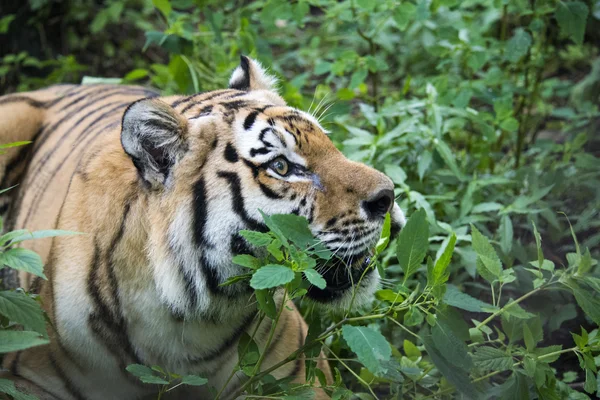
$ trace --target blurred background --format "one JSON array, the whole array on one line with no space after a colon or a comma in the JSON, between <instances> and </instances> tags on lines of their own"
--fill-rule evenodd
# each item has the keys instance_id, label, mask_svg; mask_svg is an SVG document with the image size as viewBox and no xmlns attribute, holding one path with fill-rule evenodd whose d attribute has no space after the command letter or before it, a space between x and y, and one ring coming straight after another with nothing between
<instances>
[{"instance_id":1,"label":"blurred background","mask_svg":"<svg viewBox=\"0 0 600 400\"><path fill-rule=\"evenodd\" d=\"M281 79L281 92L290 105L314 112L332 132L332 139L348 157L375 166L394 179L398 201L409 216L417 207L425 209L430 227L430 250L440 250L451 231L457 234L456 252L451 265L451 283L481 300L493 302L490 286L477 275L476 254L470 247L469 224L474 224L492 241L506 268L514 267L518 279L505 288L505 298L517 298L535 285L535 276L524 269L537 256L531 221L541 233L544 256L560 266L571 262L567 254L575 251L569 221L583 250L587 247L596 260L600 255L600 1L506 0L380 0L329 1L325 0L204 1L200 0L25 0L0 2L0 90L2 94L34 89L56 83L129 83L156 87L165 94L198 92L225 87L241 53L255 57ZM594 326L576 307L570 294L550 290L525 302L528 310L540 316L546 334L544 344L571 343L570 330ZM385 271L384 288L394 288L402 274L391 252L383 260ZM568 383L577 381L577 360L572 354L560 366L556 375ZM400 349L404 334L382 322L379 327ZM351 376L343 375L349 386L358 384Z\"/></svg>"}]
</instances>

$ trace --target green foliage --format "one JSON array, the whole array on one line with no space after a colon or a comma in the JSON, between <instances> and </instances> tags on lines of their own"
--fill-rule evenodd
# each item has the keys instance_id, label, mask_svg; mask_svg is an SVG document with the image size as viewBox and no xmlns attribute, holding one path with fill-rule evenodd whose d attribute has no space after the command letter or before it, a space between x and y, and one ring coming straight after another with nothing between
<instances>
[{"instance_id":1,"label":"green foliage","mask_svg":"<svg viewBox=\"0 0 600 400\"><path fill-rule=\"evenodd\" d=\"M113 0L102 2L70 2L69 12L62 17L68 51L55 57L20 51L2 56L0 82L10 91L36 88L52 83L79 82L83 76L111 78L113 82L151 84L166 94L195 92L225 87L229 73L237 64L240 53L257 57L281 79L281 93L290 105L311 111L331 133L331 138L347 157L381 169L393 180L399 204L411 218L390 250L388 224L374 252L383 285L371 307L334 313L318 311L302 298L310 284L320 287L326 284L316 267L332 254L313 240L306 222L297 217L265 216L270 232L241 232L248 241L263 250L262 256L237 255L233 262L244 267L245 274L230 279L227 284L253 283L262 318L278 319L282 297L295 299L311 327L305 348L290 355L288 362L305 353L312 385L323 386L335 398L440 398L457 395L474 398L491 391L497 398L583 398L597 389L594 359L598 354L597 326L600 321L600 267L600 169L597 128L600 99L600 15L597 2L568 1L296 1L272 0L247 3L181 0ZM250 377L244 391L261 396L300 396L302 389L260 372L261 351L250 337L240 342L238 370ZM376 367L368 352L356 351L342 333L349 327L384 337L392 354ZM321 384L314 362L322 348L337 372L335 385ZM14 265L44 273L33 255L8 254ZM50 11L46 2L29 2L34 22ZM15 20L9 15L0 19L0 31L15 32ZM35 322L18 316L12 309L13 316L33 331ZM277 274L268 274L267 265L277 266ZM568 330L574 339L557 340ZM88 26L81 34L74 27Z\"/></svg>"}]
</instances>

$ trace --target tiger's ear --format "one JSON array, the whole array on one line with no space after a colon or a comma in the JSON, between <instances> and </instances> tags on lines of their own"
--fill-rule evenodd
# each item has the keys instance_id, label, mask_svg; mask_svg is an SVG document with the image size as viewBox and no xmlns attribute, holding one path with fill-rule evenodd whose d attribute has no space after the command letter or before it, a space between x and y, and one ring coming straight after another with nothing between
<instances>
[{"instance_id":1,"label":"tiger's ear","mask_svg":"<svg viewBox=\"0 0 600 400\"><path fill-rule=\"evenodd\" d=\"M234 70L229 82L229 88L246 91L257 90L267 90L277 92L277 79L267 74L266 72L259 62L248 57L241 55L240 65Z\"/></svg>"},{"instance_id":2,"label":"tiger's ear","mask_svg":"<svg viewBox=\"0 0 600 400\"><path fill-rule=\"evenodd\" d=\"M175 162L183 156L187 149L185 138L188 129L186 120L169 105L157 99L143 99L132 104L126 109L122 121L121 143L124 150L129 155L144 181L154 188L163 186Z\"/></svg>"}]
</instances>

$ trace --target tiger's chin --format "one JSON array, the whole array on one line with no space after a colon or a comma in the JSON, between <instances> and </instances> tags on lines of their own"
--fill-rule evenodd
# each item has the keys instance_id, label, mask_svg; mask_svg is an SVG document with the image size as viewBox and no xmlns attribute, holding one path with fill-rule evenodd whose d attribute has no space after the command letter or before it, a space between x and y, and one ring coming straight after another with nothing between
<instances>
[{"instance_id":1,"label":"tiger's chin","mask_svg":"<svg viewBox=\"0 0 600 400\"><path fill-rule=\"evenodd\" d=\"M377 288L379 281L379 274L375 266L371 262L370 254L366 254L356 260L352 260L352 264L349 264L347 260L338 259L334 261L330 261L322 267L326 271L322 275L326 282L326 287L323 289L313 286L309 288L307 294L310 299L327 306L338 309L356 308L366 304L372 300L373 294Z\"/></svg>"}]
</instances>

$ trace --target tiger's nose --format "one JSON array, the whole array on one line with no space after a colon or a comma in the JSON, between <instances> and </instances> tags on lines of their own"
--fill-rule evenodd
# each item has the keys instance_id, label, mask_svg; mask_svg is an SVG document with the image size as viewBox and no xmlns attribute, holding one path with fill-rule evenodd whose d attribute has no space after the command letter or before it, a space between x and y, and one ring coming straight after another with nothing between
<instances>
[{"instance_id":1,"label":"tiger's nose","mask_svg":"<svg viewBox=\"0 0 600 400\"><path fill-rule=\"evenodd\" d=\"M381 189L372 196L371 199L362 202L362 206L365 211L370 219L374 219L383 218L391 209L393 205L394 198L394 194L393 190L389 189Z\"/></svg>"}]
</instances>

